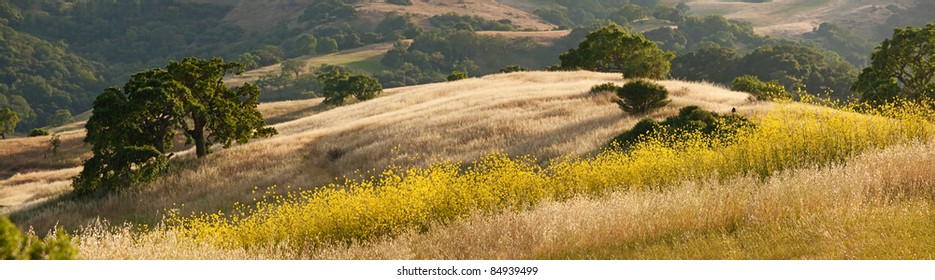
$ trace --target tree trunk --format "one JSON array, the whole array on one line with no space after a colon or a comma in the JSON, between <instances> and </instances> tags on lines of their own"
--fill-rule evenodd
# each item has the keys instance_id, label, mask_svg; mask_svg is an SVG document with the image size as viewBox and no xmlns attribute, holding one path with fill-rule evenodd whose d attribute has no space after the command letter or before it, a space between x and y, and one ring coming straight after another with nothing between
<instances>
[{"instance_id":1,"label":"tree trunk","mask_svg":"<svg viewBox=\"0 0 935 280\"><path fill-rule=\"evenodd\" d=\"M154 146L160 154L165 154L165 144L163 140L166 134L167 133L163 130L156 133L155 141Z\"/></svg>"},{"instance_id":2,"label":"tree trunk","mask_svg":"<svg viewBox=\"0 0 935 280\"><path fill-rule=\"evenodd\" d=\"M204 131L206 125L204 120L195 119L194 128L191 134L196 146L196 154L198 158L202 158L206 157L207 153L207 143Z\"/></svg>"},{"instance_id":3,"label":"tree trunk","mask_svg":"<svg viewBox=\"0 0 935 280\"><path fill-rule=\"evenodd\" d=\"M165 150L164 143L161 141L156 141L154 147L155 145L156 150L161 154L165 154ZM159 138L158 138L156 139L161 139Z\"/></svg>"}]
</instances>

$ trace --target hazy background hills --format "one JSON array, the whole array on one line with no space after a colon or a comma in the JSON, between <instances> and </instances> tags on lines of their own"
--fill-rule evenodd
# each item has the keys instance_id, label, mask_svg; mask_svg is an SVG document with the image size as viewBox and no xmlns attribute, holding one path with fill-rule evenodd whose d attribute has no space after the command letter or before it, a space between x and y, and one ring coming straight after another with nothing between
<instances>
[{"instance_id":1,"label":"hazy background hills","mask_svg":"<svg viewBox=\"0 0 935 280\"><path fill-rule=\"evenodd\" d=\"M91 0L1 0L0 5L0 106L13 108L22 119L16 130L23 132L36 127L63 125L90 108L93 98L106 87L122 84L130 74L189 56L218 56L247 63L250 69L259 68L242 81L257 82L264 88L266 101L318 97L319 85L307 75L323 64L341 65L376 76L386 88L441 81L453 71L463 71L475 76L496 72L510 65L537 70L557 63L558 54L575 46L593 25L614 22L642 33L665 49L684 55L715 45L737 52L738 59L763 45L780 45L792 43L778 39L805 40L839 55L849 64L863 68L873 47L897 26L924 24L935 12L932 2L907 0L895 1L855 0L787 1L532 0L434 0L430 1L322 0L247 1L243 0L149 0L127 1ZM723 83L736 74L753 74L765 79L788 80L787 86L798 86L793 74L755 73L742 68L726 77L698 76L697 72L680 66L677 58L672 73L675 78L700 79ZM839 81L822 82L821 87L830 87L843 96L855 72L826 53L823 57L838 74L822 74ZM290 61L295 75L281 75L282 62Z\"/></svg>"}]
</instances>

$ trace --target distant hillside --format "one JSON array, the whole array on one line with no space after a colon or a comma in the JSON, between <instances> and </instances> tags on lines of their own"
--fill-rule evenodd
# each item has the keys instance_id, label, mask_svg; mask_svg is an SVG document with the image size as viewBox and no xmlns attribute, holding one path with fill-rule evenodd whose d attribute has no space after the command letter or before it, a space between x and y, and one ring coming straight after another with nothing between
<instances>
[{"instance_id":1,"label":"distant hillside","mask_svg":"<svg viewBox=\"0 0 935 280\"><path fill-rule=\"evenodd\" d=\"M588 94L591 86L607 82L624 83L620 75L585 72L522 72L489 76L452 82L391 89L378 99L324 111L319 99L262 104L260 109L281 133L277 136L219 151L201 163L194 162L186 152L175 153L180 170L153 184L89 204L79 203L52 204L22 213L23 222L41 229L55 225L76 226L100 215L112 221L132 220L153 222L161 210L180 202L197 211L227 207L236 201L247 202L256 196L250 193L254 187L282 186L307 187L331 182L337 177L355 177L370 170L384 168L388 165L421 166L439 160L468 161L489 153L500 151L515 155L531 155L543 161L565 155L580 155L597 151L616 135L629 128L644 116L631 116L624 113L605 95ZM660 118L676 114L678 109L687 105L696 105L719 112L728 112L735 107L742 113L752 113L761 106L750 102L746 93L733 92L710 85L677 81L662 81L672 93L673 103L649 117ZM34 204L70 191L67 180L80 170L61 165L54 169L38 170L0 179L0 195L21 199L5 202L14 209L23 208L22 203ZM41 164L47 137L11 140L40 151L31 152L37 164ZM18 152L0 149L0 162L11 160ZM204 171L188 168L195 165L207 167ZM67 155L75 155L76 151L66 151ZM78 140L79 134L67 138Z\"/></svg>"},{"instance_id":2,"label":"distant hillside","mask_svg":"<svg viewBox=\"0 0 935 280\"><path fill-rule=\"evenodd\" d=\"M83 58L71 51L67 45L61 42L53 43L38 37L22 32L0 23L0 77L0 108L11 108L19 117L18 131L27 131L32 128L60 121L53 118L59 110L84 110L89 107L97 93L96 90L104 89L104 81L100 73L103 67L101 64Z\"/></svg>"},{"instance_id":3,"label":"distant hillside","mask_svg":"<svg viewBox=\"0 0 935 280\"><path fill-rule=\"evenodd\" d=\"M911 8L925 1L911 0L897 0L893 1L879 0L798 0L766 1L762 3L751 3L759 1L693 0L670 0L662 2L674 5L681 2L686 2L691 9L689 14L696 15L723 15L728 18L752 22L759 34L783 37L794 37L811 31L824 22L832 23L843 26L859 34L871 34L875 37L879 25L883 25L896 10Z\"/></svg>"},{"instance_id":4,"label":"distant hillside","mask_svg":"<svg viewBox=\"0 0 935 280\"><path fill-rule=\"evenodd\" d=\"M351 1L367 17L377 22L386 12L396 12L402 14L411 14L427 25L425 21L428 17L449 13L455 13L463 15L477 16L490 20L510 19L514 25L522 29L549 30L556 26L544 22L537 16L523 10L503 4L496 0L449 0L415 1L410 6L389 4L382 0L367 0L365 1ZM296 20L303 12L304 8L314 1L310 0L277 0L263 1L241 0L185 0L181 2L206 3L233 7L225 19L236 24L249 32L267 30L274 27L284 20Z\"/></svg>"}]
</instances>

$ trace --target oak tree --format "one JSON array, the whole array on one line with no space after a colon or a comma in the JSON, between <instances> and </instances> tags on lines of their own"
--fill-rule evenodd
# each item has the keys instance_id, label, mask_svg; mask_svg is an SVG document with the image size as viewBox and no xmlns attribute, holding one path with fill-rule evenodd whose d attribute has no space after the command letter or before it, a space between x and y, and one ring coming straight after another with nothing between
<instances>
[{"instance_id":1,"label":"oak tree","mask_svg":"<svg viewBox=\"0 0 935 280\"><path fill-rule=\"evenodd\" d=\"M196 145L196 153L199 158L204 157L210 152L209 146L216 142L228 147L235 141L242 143L252 138L271 136L277 132L273 129L266 127L261 115L257 110L259 90L255 85L247 84L232 89L223 84L223 76L243 67L238 63L225 63L220 57L209 60L187 58L180 62L171 62L166 69L154 69L134 74L122 89L115 87L107 89L95 100L91 118L86 123L87 135L84 142L91 144L93 156L84 163L84 168L72 184L78 194L112 191L153 179L167 168L169 158L166 154L172 147L176 133L180 132Z\"/></svg>"},{"instance_id":2,"label":"oak tree","mask_svg":"<svg viewBox=\"0 0 935 280\"><path fill-rule=\"evenodd\" d=\"M577 49L571 49L560 56L561 68L568 69L579 69L603 72L618 72L629 78L645 78L660 79L665 78L670 69L670 61L675 57L674 53L663 51L653 42L646 39L640 34L632 34L624 30L620 26L613 24L591 32L586 37L579 45Z\"/></svg>"},{"instance_id":3,"label":"oak tree","mask_svg":"<svg viewBox=\"0 0 935 280\"><path fill-rule=\"evenodd\" d=\"M935 24L930 23L923 27L895 28L892 38L884 40L876 49L871 57L872 61L870 66L864 69L851 89L860 94L862 100L871 103L878 103L894 101L899 98L915 101L925 98L935 98Z\"/></svg>"},{"instance_id":4,"label":"oak tree","mask_svg":"<svg viewBox=\"0 0 935 280\"><path fill-rule=\"evenodd\" d=\"M11 134L13 133L15 128L20 120L18 116L12 109L8 108L0 108L0 139L6 139L6 134L10 133Z\"/></svg>"}]
</instances>

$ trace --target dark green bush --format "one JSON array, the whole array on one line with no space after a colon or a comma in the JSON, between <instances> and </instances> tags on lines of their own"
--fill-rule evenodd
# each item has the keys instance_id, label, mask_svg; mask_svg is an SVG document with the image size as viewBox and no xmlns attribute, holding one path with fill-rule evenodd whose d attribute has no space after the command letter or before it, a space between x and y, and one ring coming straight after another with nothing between
<instances>
[{"instance_id":1,"label":"dark green bush","mask_svg":"<svg viewBox=\"0 0 935 280\"><path fill-rule=\"evenodd\" d=\"M605 92L612 92L616 93L620 88L620 87L613 83L606 83L602 84L596 85L591 88L589 92L593 94L595 94Z\"/></svg>"},{"instance_id":2,"label":"dark green bush","mask_svg":"<svg viewBox=\"0 0 935 280\"><path fill-rule=\"evenodd\" d=\"M458 71L453 71L452 74L447 77L447 80L450 81L454 81L466 79L468 78L468 74L466 72Z\"/></svg>"},{"instance_id":3,"label":"dark green bush","mask_svg":"<svg viewBox=\"0 0 935 280\"><path fill-rule=\"evenodd\" d=\"M0 217L0 259L5 260L65 260L76 259L78 251L71 243L71 237L64 233L63 229L57 229L55 235L46 237L44 240L30 234L25 236L18 227L17 227L5 217Z\"/></svg>"},{"instance_id":4,"label":"dark green bush","mask_svg":"<svg viewBox=\"0 0 935 280\"><path fill-rule=\"evenodd\" d=\"M758 100L768 100L787 99L791 98L791 94L787 92L784 86L780 85L777 81L763 82L756 77L751 75L744 75L734 79L731 84L731 90L736 91L747 92L753 95Z\"/></svg>"},{"instance_id":5,"label":"dark green bush","mask_svg":"<svg viewBox=\"0 0 935 280\"><path fill-rule=\"evenodd\" d=\"M617 90L618 99L614 101L626 112L634 114L638 114L647 113L659 108L663 107L669 103L668 92L662 85L646 80L633 80Z\"/></svg>"},{"instance_id":6,"label":"dark green bush","mask_svg":"<svg viewBox=\"0 0 935 280\"><path fill-rule=\"evenodd\" d=\"M706 137L717 138L724 141L730 141L735 134L742 129L753 127L754 124L744 117L736 114L721 114L704 110L697 106L688 106L681 109L678 115L670 117L662 122L647 118L640 121L630 130L619 135L612 140L611 146L626 148L640 141L644 137L656 133L669 139L676 140L682 135L689 133L699 133Z\"/></svg>"},{"instance_id":7,"label":"dark green bush","mask_svg":"<svg viewBox=\"0 0 935 280\"><path fill-rule=\"evenodd\" d=\"M28 135L30 137L46 136L50 135L50 132L44 129L39 128L35 128L30 131Z\"/></svg>"},{"instance_id":8,"label":"dark green bush","mask_svg":"<svg viewBox=\"0 0 935 280\"><path fill-rule=\"evenodd\" d=\"M523 72L528 71L528 69L517 65L508 65L508 66L498 71L498 73L504 73Z\"/></svg>"}]
</instances>

